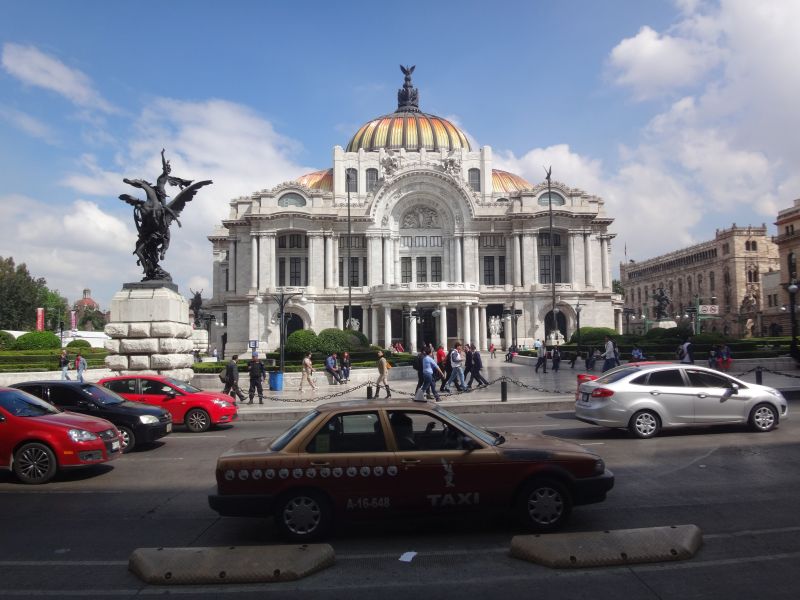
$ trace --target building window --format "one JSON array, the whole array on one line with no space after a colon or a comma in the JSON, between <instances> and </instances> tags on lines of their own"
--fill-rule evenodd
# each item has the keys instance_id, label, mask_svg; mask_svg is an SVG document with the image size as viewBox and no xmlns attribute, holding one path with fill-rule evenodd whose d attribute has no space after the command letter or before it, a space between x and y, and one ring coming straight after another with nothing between
<instances>
[{"instance_id":1,"label":"building window","mask_svg":"<svg viewBox=\"0 0 800 600\"><path fill-rule=\"evenodd\" d=\"M505 256L500 256L498 259L498 285L506 285L506 261Z\"/></svg>"},{"instance_id":2,"label":"building window","mask_svg":"<svg viewBox=\"0 0 800 600\"><path fill-rule=\"evenodd\" d=\"M725 286L730 286L731 281L730 278L730 273L728 269L726 268L723 273L723 282Z\"/></svg>"},{"instance_id":3,"label":"building window","mask_svg":"<svg viewBox=\"0 0 800 600\"><path fill-rule=\"evenodd\" d=\"M551 193L548 197L548 193L543 193L538 199L538 204L542 206L549 206L551 201L553 206L560 206L565 204L565 199L560 195L556 193Z\"/></svg>"},{"instance_id":4,"label":"building window","mask_svg":"<svg viewBox=\"0 0 800 600\"><path fill-rule=\"evenodd\" d=\"M442 237L440 236L430 236L429 241L429 245L432 247L442 247Z\"/></svg>"},{"instance_id":5,"label":"building window","mask_svg":"<svg viewBox=\"0 0 800 600\"><path fill-rule=\"evenodd\" d=\"M282 236L278 236L278 248L286 248L287 246L287 240L285 235L280 235Z\"/></svg>"},{"instance_id":6,"label":"building window","mask_svg":"<svg viewBox=\"0 0 800 600\"><path fill-rule=\"evenodd\" d=\"M481 239L481 246L485 248L504 247L505 245L505 236L501 235L482 235L480 239Z\"/></svg>"},{"instance_id":7,"label":"building window","mask_svg":"<svg viewBox=\"0 0 800 600\"><path fill-rule=\"evenodd\" d=\"M278 285L282 286L286 285L285 281L286 275L286 259L282 256L278 261Z\"/></svg>"},{"instance_id":8,"label":"building window","mask_svg":"<svg viewBox=\"0 0 800 600\"><path fill-rule=\"evenodd\" d=\"M230 281L229 274L229 269L225 269L225 291L229 291L229 285Z\"/></svg>"},{"instance_id":9,"label":"building window","mask_svg":"<svg viewBox=\"0 0 800 600\"><path fill-rule=\"evenodd\" d=\"M400 243L401 247L412 247L413 237L411 236L401 236L400 239Z\"/></svg>"},{"instance_id":10,"label":"building window","mask_svg":"<svg viewBox=\"0 0 800 600\"><path fill-rule=\"evenodd\" d=\"M470 188L474 191L479 192L481 191L481 176L480 169L474 168L468 170L468 180Z\"/></svg>"},{"instance_id":11,"label":"building window","mask_svg":"<svg viewBox=\"0 0 800 600\"><path fill-rule=\"evenodd\" d=\"M338 268L338 283L339 287L344 287L344 264L345 266L344 258L340 258Z\"/></svg>"},{"instance_id":12,"label":"building window","mask_svg":"<svg viewBox=\"0 0 800 600\"><path fill-rule=\"evenodd\" d=\"M346 179L346 192L358 193L358 179L357 170L353 168L348 168L345 173Z\"/></svg>"},{"instance_id":13,"label":"building window","mask_svg":"<svg viewBox=\"0 0 800 600\"><path fill-rule=\"evenodd\" d=\"M540 277L539 282L543 284L548 284L553 282L558 283L562 283L561 272L561 256L557 255L553 256L553 268L551 272L550 263L550 255L539 255Z\"/></svg>"},{"instance_id":14,"label":"building window","mask_svg":"<svg viewBox=\"0 0 800 600\"><path fill-rule=\"evenodd\" d=\"M290 257L290 276L289 285L293 286L297 286L301 285L301 261L300 257Z\"/></svg>"},{"instance_id":15,"label":"building window","mask_svg":"<svg viewBox=\"0 0 800 600\"><path fill-rule=\"evenodd\" d=\"M427 282L427 257L416 257L416 278L417 282Z\"/></svg>"},{"instance_id":16,"label":"building window","mask_svg":"<svg viewBox=\"0 0 800 600\"><path fill-rule=\"evenodd\" d=\"M306 201L303 197L296 193L287 193L280 197L278 201L278 207L288 207L292 206L301 207L306 206Z\"/></svg>"},{"instance_id":17,"label":"building window","mask_svg":"<svg viewBox=\"0 0 800 600\"><path fill-rule=\"evenodd\" d=\"M746 241L745 244L745 250L748 251L757 251L757 245L756 241Z\"/></svg>"},{"instance_id":18,"label":"building window","mask_svg":"<svg viewBox=\"0 0 800 600\"><path fill-rule=\"evenodd\" d=\"M710 273L709 271L709 287L711 292L715 292L715 272L711 271Z\"/></svg>"},{"instance_id":19,"label":"building window","mask_svg":"<svg viewBox=\"0 0 800 600\"><path fill-rule=\"evenodd\" d=\"M367 285L368 280L367 265L367 258L363 257L361 261L362 265L362 277L363 285Z\"/></svg>"},{"instance_id":20,"label":"building window","mask_svg":"<svg viewBox=\"0 0 800 600\"><path fill-rule=\"evenodd\" d=\"M431 257L431 282L442 282L442 258L437 256L438 257Z\"/></svg>"},{"instance_id":21,"label":"building window","mask_svg":"<svg viewBox=\"0 0 800 600\"><path fill-rule=\"evenodd\" d=\"M411 257L401 257L401 283L410 283L412 279L411 264Z\"/></svg>"},{"instance_id":22,"label":"building window","mask_svg":"<svg viewBox=\"0 0 800 600\"><path fill-rule=\"evenodd\" d=\"M370 192L374 191L377 187L378 179L378 170L373 168L366 169L366 191Z\"/></svg>"},{"instance_id":23,"label":"building window","mask_svg":"<svg viewBox=\"0 0 800 600\"><path fill-rule=\"evenodd\" d=\"M747 271L747 279L748 283L754 283L759 281L759 274L757 269L751 269Z\"/></svg>"},{"instance_id":24,"label":"building window","mask_svg":"<svg viewBox=\"0 0 800 600\"><path fill-rule=\"evenodd\" d=\"M359 286L359 257L351 257L350 262L349 274L350 286Z\"/></svg>"},{"instance_id":25,"label":"building window","mask_svg":"<svg viewBox=\"0 0 800 600\"><path fill-rule=\"evenodd\" d=\"M550 232L540 233L538 237L539 241L539 246L548 247L550 246ZM561 238L560 234L556 234L554 233L552 237L553 241L553 246L557 247L561 246Z\"/></svg>"},{"instance_id":26,"label":"building window","mask_svg":"<svg viewBox=\"0 0 800 600\"><path fill-rule=\"evenodd\" d=\"M722 246L722 251L723 255L731 253L730 252L730 247L729 243L724 243Z\"/></svg>"},{"instance_id":27,"label":"building window","mask_svg":"<svg viewBox=\"0 0 800 600\"><path fill-rule=\"evenodd\" d=\"M353 235L348 237L350 238L351 249L361 249L366 248L366 236L362 235ZM340 249L346 249L347 245L348 235L340 235L338 243Z\"/></svg>"},{"instance_id":28,"label":"building window","mask_svg":"<svg viewBox=\"0 0 800 600\"><path fill-rule=\"evenodd\" d=\"M426 236L416 236L414 241L414 245L417 247L427 247L428 243L428 237Z\"/></svg>"},{"instance_id":29,"label":"building window","mask_svg":"<svg viewBox=\"0 0 800 600\"><path fill-rule=\"evenodd\" d=\"M304 236L301 234L289 234L289 248L303 248L303 240Z\"/></svg>"},{"instance_id":30,"label":"building window","mask_svg":"<svg viewBox=\"0 0 800 600\"><path fill-rule=\"evenodd\" d=\"M484 285L495 285L495 280L494 257L492 256L484 256Z\"/></svg>"}]
</instances>

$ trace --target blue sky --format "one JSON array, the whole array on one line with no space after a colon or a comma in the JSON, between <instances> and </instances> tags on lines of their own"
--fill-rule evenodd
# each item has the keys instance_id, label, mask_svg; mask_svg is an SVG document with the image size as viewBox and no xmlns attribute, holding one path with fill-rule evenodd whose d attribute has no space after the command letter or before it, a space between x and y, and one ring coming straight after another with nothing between
<instances>
[{"instance_id":1,"label":"blue sky","mask_svg":"<svg viewBox=\"0 0 800 600\"><path fill-rule=\"evenodd\" d=\"M497 166L520 174L533 183L542 180L542 165L553 164L554 179L603 197L614 224L613 260L641 259L713 237L716 228L775 221L776 212L800 196L800 114L795 107L800 81L795 64L800 48L794 28L800 20L800 3L790 0L673 1L379 2L70 2L4 2L0 29L0 256L13 256L74 302L85 286L104 307L123 282L141 278L131 253L135 234L129 207L116 198L132 191L121 177L156 178L160 149L165 146L177 176L215 179L186 210L164 264L182 288L210 290L211 248L205 238L227 212L228 200L330 165L333 145L345 145L361 123L394 109L402 77L397 64L417 64L414 77L423 110L455 120L478 144L493 146Z\"/></svg>"}]
</instances>

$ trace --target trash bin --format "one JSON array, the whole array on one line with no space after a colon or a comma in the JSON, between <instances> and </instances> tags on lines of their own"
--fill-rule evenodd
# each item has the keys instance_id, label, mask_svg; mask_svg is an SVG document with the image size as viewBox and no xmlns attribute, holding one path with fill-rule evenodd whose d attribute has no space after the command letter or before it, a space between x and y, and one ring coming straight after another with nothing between
<instances>
[{"instance_id":1,"label":"trash bin","mask_svg":"<svg viewBox=\"0 0 800 600\"><path fill-rule=\"evenodd\" d=\"M283 373L279 372L269 372L269 389L272 391L283 391Z\"/></svg>"}]
</instances>

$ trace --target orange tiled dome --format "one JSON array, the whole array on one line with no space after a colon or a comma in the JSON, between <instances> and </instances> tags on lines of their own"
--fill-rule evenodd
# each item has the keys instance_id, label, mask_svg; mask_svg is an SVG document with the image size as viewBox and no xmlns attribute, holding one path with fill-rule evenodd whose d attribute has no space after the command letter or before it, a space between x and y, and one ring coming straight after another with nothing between
<instances>
[{"instance_id":1,"label":"orange tiled dome","mask_svg":"<svg viewBox=\"0 0 800 600\"><path fill-rule=\"evenodd\" d=\"M332 191L333 175L333 169L327 169L308 173L296 179L297 182L312 189L317 189L323 191Z\"/></svg>"},{"instance_id":2,"label":"orange tiled dome","mask_svg":"<svg viewBox=\"0 0 800 600\"><path fill-rule=\"evenodd\" d=\"M492 174L493 192L504 192L508 193L532 188L533 186L523 178L515 174L503 170L493 169Z\"/></svg>"},{"instance_id":3,"label":"orange tiled dome","mask_svg":"<svg viewBox=\"0 0 800 600\"><path fill-rule=\"evenodd\" d=\"M360 127L347 146L346 151L353 152L363 149L367 151L374 151L383 148L393 150L403 148L409 151L417 151L423 148L430 151L462 149L471 150L470 145L464 133L447 119L419 112L399 111L372 120Z\"/></svg>"}]
</instances>

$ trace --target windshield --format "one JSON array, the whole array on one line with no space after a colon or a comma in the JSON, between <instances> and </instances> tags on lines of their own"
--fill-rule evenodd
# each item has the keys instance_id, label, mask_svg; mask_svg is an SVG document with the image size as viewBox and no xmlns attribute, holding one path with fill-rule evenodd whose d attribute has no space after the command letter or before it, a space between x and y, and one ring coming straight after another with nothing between
<instances>
[{"instance_id":1,"label":"windshield","mask_svg":"<svg viewBox=\"0 0 800 600\"><path fill-rule=\"evenodd\" d=\"M487 444L494 445L497 438L485 430L477 427L448 411L437 406L435 411L445 416L469 434Z\"/></svg>"},{"instance_id":2,"label":"windshield","mask_svg":"<svg viewBox=\"0 0 800 600\"><path fill-rule=\"evenodd\" d=\"M286 431L282 434L271 444L270 449L274 451L280 451L309 423L319 414L317 410L312 410L302 417L296 422Z\"/></svg>"},{"instance_id":3,"label":"windshield","mask_svg":"<svg viewBox=\"0 0 800 600\"><path fill-rule=\"evenodd\" d=\"M31 417L58 414L62 411L40 399L20 390L9 390L0 392L0 407L12 415L19 417Z\"/></svg>"},{"instance_id":4,"label":"windshield","mask_svg":"<svg viewBox=\"0 0 800 600\"><path fill-rule=\"evenodd\" d=\"M101 405L108 406L120 404L125 401L123 398L112 391L94 384L86 384L82 386L84 392L91 396L94 401Z\"/></svg>"},{"instance_id":5,"label":"windshield","mask_svg":"<svg viewBox=\"0 0 800 600\"><path fill-rule=\"evenodd\" d=\"M185 392L190 393L195 393L203 391L187 383L170 377L166 377L165 380L171 385Z\"/></svg>"}]
</instances>

